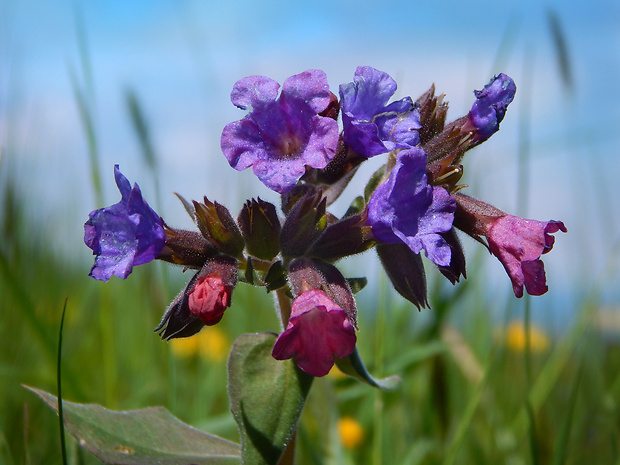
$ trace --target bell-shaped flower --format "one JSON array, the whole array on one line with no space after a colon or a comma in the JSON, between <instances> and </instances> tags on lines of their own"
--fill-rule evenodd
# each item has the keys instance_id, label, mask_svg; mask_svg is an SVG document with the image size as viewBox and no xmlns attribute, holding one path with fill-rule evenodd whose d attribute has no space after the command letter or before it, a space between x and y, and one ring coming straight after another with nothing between
<instances>
[{"instance_id":1,"label":"bell-shaped flower","mask_svg":"<svg viewBox=\"0 0 620 465\"><path fill-rule=\"evenodd\" d=\"M343 138L347 145L360 155L370 157L391 151L400 148L409 148L419 144L419 136L417 130L421 127L419 121L420 115L416 105L410 97L406 97L400 100L388 104L389 100L396 91L397 86L393 78L386 73L367 66L359 66L355 72L353 82L340 85L341 106L344 129Z\"/></svg>"},{"instance_id":2,"label":"bell-shaped flower","mask_svg":"<svg viewBox=\"0 0 620 465\"><path fill-rule=\"evenodd\" d=\"M241 120L229 124L224 128L221 138L221 148L230 165L237 170L244 170L252 165L254 174L269 188L281 194L289 192L306 171L306 167L323 169L335 155L339 137L338 124L333 118L318 115L330 105L330 92L325 73L319 70L308 70L285 80L278 98L279 83L265 76L250 76L237 81L231 94L232 103L242 109L250 109L250 113Z\"/></svg>"},{"instance_id":3,"label":"bell-shaped flower","mask_svg":"<svg viewBox=\"0 0 620 465\"><path fill-rule=\"evenodd\" d=\"M553 246L555 239L551 234L561 231L568 232L562 221L553 221L544 222L516 217L511 215L506 215L498 218L488 225L488 234L487 238L489 249L500 261L511 279L515 296L519 298L523 295L524 285L528 294L538 296L547 292L546 276L543 263L540 259L541 255L550 252Z\"/></svg>"},{"instance_id":4,"label":"bell-shaped flower","mask_svg":"<svg viewBox=\"0 0 620 465\"><path fill-rule=\"evenodd\" d=\"M162 220L142 197L141 192L137 184L132 187L126 177L121 174L118 165L115 165L114 172L117 185L122 197L120 202L111 206L92 211L84 227L84 243L91 248L96 256L94 264L89 275L98 280L108 281L113 274L124 279L131 273L134 266L147 263L157 258L165 243L165 234Z\"/></svg>"},{"instance_id":5,"label":"bell-shaped flower","mask_svg":"<svg viewBox=\"0 0 620 465\"><path fill-rule=\"evenodd\" d=\"M512 282L515 297L522 298L524 285L528 294L538 296L547 292L546 278L543 263L540 259L541 255L550 252L556 239L550 235L559 231L567 232L566 228L562 222L553 220L545 222L517 217L506 213L484 202L457 192L455 196L457 203L454 225L480 242L488 246L490 252L498 258L504 267Z\"/></svg>"},{"instance_id":6,"label":"bell-shaped flower","mask_svg":"<svg viewBox=\"0 0 620 465\"><path fill-rule=\"evenodd\" d=\"M295 361L299 368L308 374L319 377L326 375L335 363L335 358L343 358L348 356L354 351L356 342L355 330L345 311L341 308L321 290L311 289L300 294L293 302L291 314L286 330L278 336L272 352L273 357L278 360L283 360L295 357Z\"/></svg>"},{"instance_id":7,"label":"bell-shaped flower","mask_svg":"<svg viewBox=\"0 0 620 465\"><path fill-rule=\"evenodd\" d=\"M469 113L469 119L468 123L475 128L474 139L481 141L488 139L490 136L499 130L499 124L504 118L508 105L513 101L516 91L516 86L513 80L507 75L501 73L496 76L480 91L474 91L476 99Z\"/></svg>"},{"instance_id":8,"label":"bell-shaped flower","mask_svg":"<svg viewBox=\"0 0 620 465\"><path fill-rule=\"evenodd\" d=\"M405 243L414 253L419 254L423 248L427 257L439 266L448 267L451 261L451 248L442 235L452 228L456 203L454 199L444 188L427 184L426 155L419 147L398 152L396 164L392 170L389 179L379 186L371 196L368 206L368 223L372 228L372 233L377 240L384 243Z\"/></svg>"}]
</instances>

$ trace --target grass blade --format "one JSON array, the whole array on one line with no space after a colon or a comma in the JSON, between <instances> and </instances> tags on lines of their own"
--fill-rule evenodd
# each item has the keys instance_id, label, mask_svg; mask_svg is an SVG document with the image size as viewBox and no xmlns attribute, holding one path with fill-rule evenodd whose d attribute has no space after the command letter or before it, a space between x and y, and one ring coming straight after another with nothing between
<instances>
[{"instance_id":1,"label":"grass blade","mask_svg":"<svg viewBox=\"0 0 620 465\"><path fill-rule=\"evenodd\" d=\"M60 436L63 465L67 465L67 456L65 435L62 390L61 364L62 346L62 337L68 297L66 298L64 303L60 325L58 342L57 357L57 386L58 408L58 414L60 426Z\"/></svg>"}]
</instances>

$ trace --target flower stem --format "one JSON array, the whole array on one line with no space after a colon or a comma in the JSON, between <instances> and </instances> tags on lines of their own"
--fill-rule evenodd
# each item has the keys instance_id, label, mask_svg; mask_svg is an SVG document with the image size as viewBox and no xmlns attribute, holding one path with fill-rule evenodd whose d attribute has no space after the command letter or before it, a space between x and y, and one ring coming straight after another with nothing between
<instances>
[{"instance_id":1,"label":"flower stem","mask_svg":"<svg viewBox=\"0 0 620 465\"><path fill-rule=\"evenodd\" d=\"M275 290L275 300L279 318L283 329L285 329L287 325L290 318L291 312L292 299L286 294L286 287Z\"/></svg>"}]
</instances>

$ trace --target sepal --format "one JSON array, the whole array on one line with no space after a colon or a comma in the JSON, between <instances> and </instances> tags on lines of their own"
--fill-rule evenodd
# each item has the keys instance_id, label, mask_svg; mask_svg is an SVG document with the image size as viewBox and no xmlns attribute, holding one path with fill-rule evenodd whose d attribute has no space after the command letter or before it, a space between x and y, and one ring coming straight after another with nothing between
<instances>
[{"instance_id":1,"label":"sepal","mask_svg":"<svg viewBox=\"0 0 620 465\"><path fill-rule=\"evenodd\" d=\"M196 269L200 269L208 259L212 258L218 252L213 244L206 240L204 236L198 232L171 228L164 223L164 230L166 235L165 246L157 257L158 259L190 268Z\"/></svg>"},{"instance_id":2,"label":"sepal","mask_svg":"<svg viewBox=\"0 0 620 465\"><path fill-rule=\"evenodd\" d=\"M184 289L172 302L165 312L160 323L154 331L159 333L162 339L167 340L184 337L189 337L199 332L204 325L201 320L192 314L189 309L189 304L188 291L192 289L199 273L196 273L187 284Z\"/></svg>"},{"instance_id":3,"label":"sepal","mask_svg":"<svg viewBox=\"0 0 620 465\"><path fill-rule=\"evenodd\" d=\"M377 253L389 279L396 291L413 304L419 309L428 307L427 288L424 268L420 254L415 253L405 244L378 244L376 247Z\"/></svg>"},{"instance_id":4,"label":"sepal","mask_svg":"<svg viewBox=\"0 0 620 465\"><path fill-rule=\"evenodd\" d=\"M319 258L328 262L334 262L344 257L357 254L366 251L374 245L371 226L367 226L367 211L343 219L326 227L315 243L310 248L307 253L308 256Z\"/></svg>"},{"instance_id":5,"label":"sepal","mask_svg":"<svg viewBox=\"0 0 620 465\"><path fill-rule=\"evenodd\" d=\"M279 253L280 245L279 240L281 228L281 224L276 212L275 206L258 198L257 200L253 199L246 202L238 218L238 223L247 248L247 252L251 255L262 260L271 260Z\"/></svg>"},{"instance_id":6,"label":"sepal","mask_svg":"<svg viewBox=\"0 0 620 465\"><path fill-rule=\"evenodd\" d=\"M417 101L419 107L421 128L418 130L421 144L425 144L437 135L443 131L445 125L448 107L448 103L443 101L445 94L435 96L435 86L433 83L429 90L422 95Z\"/></svg>"},{"instance_id":7,"label":"sepal","mask_svg":"<svg viewBox=\"0 0 620 465\"><path fill-rule=\"evenodd\" d=\"M240 258L245 245L241 232L238 227L227 208L216 202L211 202L204 196L204 203L193 201L197 226L203 235L214 244L221 253Z\"/></svg>"},{"instance_id":8,"label":"sepal","mask_svg":"<svg viewBox=\"0 0 620 465\"><path fill-rule=\"evenodd\" d=\"M280 238L281 249L283 257L289 257L302 256L321 234L327 225L326 204L326 200L322 195L321 191L317 191L309 190L294 204L287 215L281 231Z\"/></svg>"}]
</instances>

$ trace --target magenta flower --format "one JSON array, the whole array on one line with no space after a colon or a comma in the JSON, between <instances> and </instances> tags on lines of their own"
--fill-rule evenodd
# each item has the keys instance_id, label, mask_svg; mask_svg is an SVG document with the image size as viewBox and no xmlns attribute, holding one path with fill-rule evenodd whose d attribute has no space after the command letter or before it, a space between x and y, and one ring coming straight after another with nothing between
<instances>
[{"instance_id":1,"label":"magenta flower","mask_svg":"<svg viewBox=\"0 0 620 465\"><path fill-rule=\"evenodd\" d=\"M161 218L156 214L142 197L141 192L136 183L132 189L128 180L121 174L118 165L114 165L114 172L117 185L122 197L120 203L93 211L89 214L89 218L84 227L84 243L91 248L96 256L94 264L89 275L98 280L107 281L114 275L124 279L132 272L133 266L144 264L154 260L159 254L165 245L165 234Z\"/></svg>"},{"instance_id":2,"label":"magenta flower","mask_svg":"<svg viewBox=\"0 0 620 465\"><path fill-rule=\"evenodd\" d=\"M306 166L319 169L324 168L335 155L339 136L337 123L334 119L317 115L328 107L331 95L325 73L319 70L308 70L285 80L278 98L279 83L265 76L249 76L236 82L231 95L232 103L242 109L250 109L250 113L241 120L229 124L224 128L221 138L221 148L230 165L237 170L244 170L252 165L254 174L269 188L281 194L289 192L305 172Z\"/></svg>"},{"instance_id":3,"label":"magenta flower","mask_svg":"<svg viewBox=\"0 0 620 465\"><path fill-rule=\"evenodd\" d=\"M500 73L496 76L480 91L474 91L476 99L469 113L469 123L474 126L476 131L474 138L482 141L487 139L493 134L499 130L499 123L503 120L508 105L513 101L516 91L516 86L513 80L509 76Z\"/></svg>"},{"instance_id":4,"label":"magenta flower","mask_svg":"<svg viewBox=\"0 0 620 465\"><path fill-rule=\"evenodd\" d=\"M322 290L312 289L300 294L293 302L291 314L287 328L277 339L272 352L273 357L279 361L296 357L295 361L299 368L309 374L318 377L325 376L335 363L335 358L343 358L349 355L354 351L356 343L355 331L345 311L335 303Z\"/></svg>"},{"instance_id":5,"label":"magenta flower","mask_svg":"<svg viewBox=\"0 0 620 465\"><path fill-rule=\"evenodd\" d=\"M428 258L438 265L445 267L450 266L451 256L451 247L441 235L451 230L457 201L443 188L429 185L427 181L426 168L426 155L422 149L415 148L398 152L397 161L388 180L378 187L370 198L368 206L368 222L376 239L384 243L404 243L417 255L423 248Z\"/></svg>"},{"instance_id":6,"label":"magenta flower","mask_svg":"<svg viewBox=\"0 0 620 465\"><path fill-rule=\"evenodd\" d=\"M397 87L396 82L386 73L367 66L359 66L355 72L353 82L340 85L340 92L342 113L344 129L344 140L348 146L361 155L370 157L391 151L400 148L409 148L419 144L419 135L417 131L421 126L419 120L420 116L417 108L410 96L388 104L389 99L393 96Z\"/></svg>"},{"instance_id":7,"label":"magenta flower","mask_svg":"<svg viewBox=\"0 0 620 465\"><path fill-rule=\"evenodd\" d=\"M507 272L512 282L515 296L519 298L523 296L523 286L529 295L539 296L547 292L546 278L543 263L540 259L541 255L550 252L554 244L555 238L550 235L559 231L568 232L562 221L553 221L544 222L519 218L511 215L506 215L497 218L488 225L488 234L487 239L490 252L500 260Z\"/></svg>"}]
</instances>

